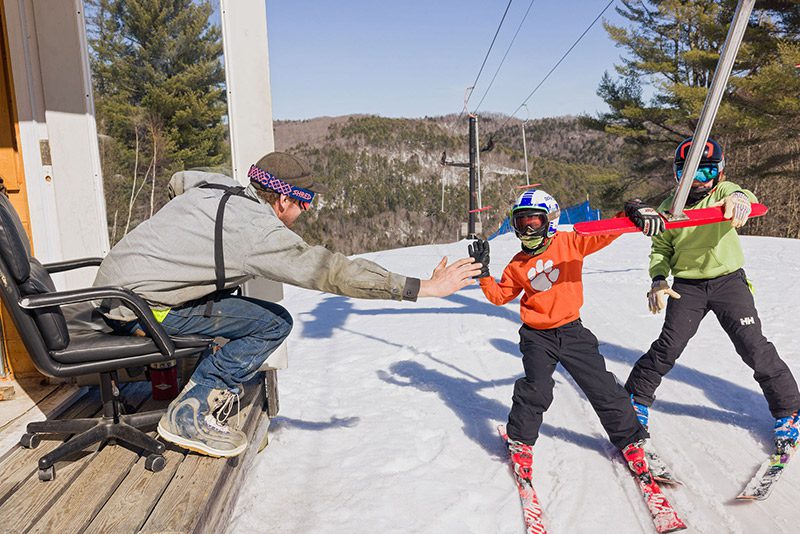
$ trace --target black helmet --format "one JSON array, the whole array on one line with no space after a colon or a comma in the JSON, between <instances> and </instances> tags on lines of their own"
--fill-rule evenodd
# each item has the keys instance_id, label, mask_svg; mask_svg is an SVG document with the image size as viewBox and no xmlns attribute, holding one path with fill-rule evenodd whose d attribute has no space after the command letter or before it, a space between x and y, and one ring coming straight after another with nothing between
<instances>
[{"instance_id":1,"label":"black helmet","mask_svg":"<svg viewBox=\"0 0 800 534\"><path fill-rule=\"evenodd\" d=\"M709 137L701 157L700 168L697 175L702 182L712 180L715 185L719 180L719 175L723 172L725 163L724 154L722 146L713 139ZM679 144L675 152L673 169L675 174L676 180L680 182L680 176L691 146L693 142L693 138L687 138ZM702 177L700 171L706 171Z\"/></svg>"}]
</instances>

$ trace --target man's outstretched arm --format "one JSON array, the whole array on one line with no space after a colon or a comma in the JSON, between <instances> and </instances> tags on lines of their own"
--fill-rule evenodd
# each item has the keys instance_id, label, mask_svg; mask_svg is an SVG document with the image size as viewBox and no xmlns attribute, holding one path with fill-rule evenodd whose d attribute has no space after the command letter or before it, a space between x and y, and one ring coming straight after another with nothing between
<instances>
[{"instance_id":1,"label":"man's outstretched arm","mask_svg":"<svg viewBox=\"0 0 800 534\"><path fill-rule=\"evenodd\" d=\"M447 257L443 257L434 270L430 279L420 281L419 297L443 297L448 296L462 288L474 283L473 278L481 273L481 264L476 262L471 258L462 258L447 266Z\"/></svg>"}]
</instances>

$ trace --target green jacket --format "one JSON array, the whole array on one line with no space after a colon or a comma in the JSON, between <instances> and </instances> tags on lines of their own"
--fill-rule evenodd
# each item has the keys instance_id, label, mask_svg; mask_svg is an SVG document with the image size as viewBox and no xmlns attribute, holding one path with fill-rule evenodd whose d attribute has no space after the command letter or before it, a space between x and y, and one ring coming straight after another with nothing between
<instances>
[{"instance_id":1,"label":"green jacket","mask_svg":"<svg viewBox=\"0 0 800 534\"><path fill-rule=\"evenodd\" d=\"M671 271L674 277L689 279L713 279L731 273L743 267L744 257L740 242L736 231L728 221L719 223L669 230L652 239L649 270L651 278L659 276L668 277ZM755 195L732 182L723 181L714 188L710 194L690 208L703 208L721 200L734 192L740 191L746 194L751 202L757 202ZM674 196L673 192L658 208L659 213L669 210Z\"/></svg>"}]
</instances>

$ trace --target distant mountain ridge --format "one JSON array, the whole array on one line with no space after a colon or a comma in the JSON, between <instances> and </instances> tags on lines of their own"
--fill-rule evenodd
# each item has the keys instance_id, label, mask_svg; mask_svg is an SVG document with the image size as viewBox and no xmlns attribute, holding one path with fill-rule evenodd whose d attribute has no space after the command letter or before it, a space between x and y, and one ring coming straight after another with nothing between
<instances>
[{"instance_id":1,"label":"distant mountain ridge","mask_svg":"<svg viewBox=\"0 0 800 534\"><path fill-rule=\"evenodd\" d=\"M310 160L317 175L331 187L331 191L321 197L319 208L301 219L297 230L309 240L347 254L407 246L452 241L459 238L461 223L467 221L468 169L441 166L443 151L449 160L468 161L468 126L466 116L457 123L457 115L413 119L380 117L373 115L350 115L301 120L274 121L276 149L301 154ZM585 128L575 116L529 120L525 125L530 183L539 183L566 207L589 198L595 207L617 211L620 206L620 195L629 187L621 185L623 172L619 150L622 142L618 137ZM526 182L521 127L521 121L501 115L489 115L479 119L479 137L482 148L492 137L494 149L481 153L482 205L495 207L482 215L484 234L488 235L500 225L511 203Z\"/></svg>"}]
</instances>

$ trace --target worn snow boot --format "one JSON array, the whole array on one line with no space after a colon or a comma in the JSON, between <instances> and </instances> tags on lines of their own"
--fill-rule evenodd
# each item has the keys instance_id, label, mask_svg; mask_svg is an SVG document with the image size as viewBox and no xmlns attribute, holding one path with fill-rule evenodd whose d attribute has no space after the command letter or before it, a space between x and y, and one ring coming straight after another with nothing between
<instances>
[{"instance_id":1,"label":"worn snow boot","mask_svg":"<svg viewBox=\"0 0 800 534\"><path fill-rule=\"evenodd\" d=\"M157 430L159 435L164 439L179 446L205 455L217 457L229 457L241 454L247 447L247 437L243 432L233 429L226 422L239 398L238 394L228 390L212 388L198 384L190 380L178 397L171 402L165 414L159 422Z\"/></svg>"},{"instance_id":2,"label":"worn snow boot","mask_svg":"<svg viewBox=\"0 0 800 534\"><path fill-rule=\"evenodd\" d=\"M647 461L645 449L644 450L645 443L644 439L628 445L621 451L623 456L627 462L630 469L638 476L640 476L649 472L649 466Z\"/></svg>"},{"instance_id":3,"label":"worn snow boot","mask_svg":"<svg viewBox=\"0 0 800 534\"><path fill-rule=\"evenodd\" d=\"M631 402L637 417L641 425L648 431L649 417L649 407L635 401L633 395L630 395Z\"/></svg>"},{"instance_id":4,"label":"worn snow boot","mask_svg":"<svg viewBox=\"0 0 800 534\"><path fill-rule=\"evenodd\" d=\"M529 482L532 480L532 471L533 453L532 446L509 438L507 442L510 456L514 470L517 476Z\"/></svg>"},{"instance_id":5,"label":"worn snow boot","mask_svg":"<svg viewBox=\"0 0 800 534\"><path fill-rule=\"evenodd\" d=\"M785 453L797 444L800 433L800 417L796 411L793 414L776 420L774 427L774 438L776 450L781 453Z\"/></svg>"}]
</instances>

